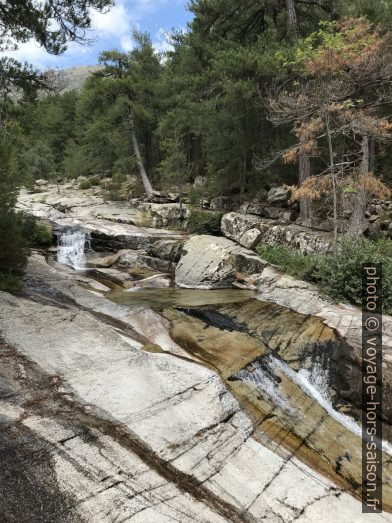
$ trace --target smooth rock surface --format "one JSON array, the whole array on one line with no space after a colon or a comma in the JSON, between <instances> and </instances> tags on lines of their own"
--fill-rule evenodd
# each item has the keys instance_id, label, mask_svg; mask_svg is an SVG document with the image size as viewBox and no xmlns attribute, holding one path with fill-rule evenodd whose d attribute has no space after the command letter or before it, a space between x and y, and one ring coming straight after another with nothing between
<instances>
[{"instance_id":1,"label":"smooth rock surface","mask_svg":"<svg viewBox=\"0 0 392 523\"><path fill-rule=\"evenodd\" d=\"M175 283L181 287L190 288L226 288L231 287L236 278L236 273L241 273L247 276L261 272L266 265L259 257L252 252L241 247L226 238L203 235L197 235L190 238L185 244L183 248L183 255L176 268L175 277Z\"/></svg>"},{"instance_id":2,"label":"smooth rock surface","mask_svg":"<svg viewBox=\"0 0 392 523\"><path fill-rule=\"evenodd\" d=\"M142 220L141 212L127 204L117 202L105 203L97 190L82 191L71 184L59 186L45 186L45 191L38 193L30 193L23 189L20 193L17 206L18 209L29 213L41 219L48 219L58 231L68 228L78 228L82 229L91 236L93 247L97 246L101 248L117 251L121 249L145 249L150 245L162 239L184 239L185 235L181 232L177 232L137 226Z\"/></svg>"},{"instance_id":3,"label":"smooth rock surface","mask_svg":"<svg viewBox=\"0 0 392 523\"><path fill-rule=\"evenodd\" d=\"M332 514L335 521L343 523L348 518L360 522L370 521L361 515L359 502L343 493L330 482L292 456L280 455L254 439L251 421L217 375L200 365L164 354L143 351L140 344L125 338L89 314L35 303L0 293L0 326L8 346L18 348L7 353L1 346L1 358L7 355L23 379L28 380L23 390L19 387L14 401L0 399L0 411L6 415L6 426L19 423L19 435L13 435L13 446L17 440L44 451L56 478L56 490L49 486L51 494L63 499L56 510L71 521L97 521L112 522L117 518L143 522L177 521L181 510L181 521L219 522L224 521L306 521L308 511L321 522L328 522ZM30 469L31 481L35 488L44 477L35 459L31 464L25 461L23 466ZM319 501L323 496L331 499L328 514L317 509ZM6 511L18 509L9 502L10 495L8 491L1 499L7 503ZM38 380L39 402L31 387L32 380ZM392 520L386 515L374 517L374 521ZM11 389L17 381L9 380L7 386ZM47 495L40 504L50 503ZM3 364L0 374L8 367ZM38 516L34 508L33 519Z\"/></svg>"}]
</instances>

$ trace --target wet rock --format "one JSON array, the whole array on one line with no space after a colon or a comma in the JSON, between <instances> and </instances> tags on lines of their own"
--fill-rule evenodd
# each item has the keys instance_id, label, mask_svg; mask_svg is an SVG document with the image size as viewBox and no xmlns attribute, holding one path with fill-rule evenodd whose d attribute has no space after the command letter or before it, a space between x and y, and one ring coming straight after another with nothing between
<instances>
[{"instance_id":1,"label":"wet rock","mask_svg":"<svg viewBox=\"0 0 392 523\"><path fill-rule=\"evenodd\" d=\"M128 250L118 257L115 263L118 268L122 270L127 270L129 273L129 269L138 268L151 269L158 272L174 272L176 264L172 262L149 256L143 251Z\"/></svg>"},{"instance_id":2,"label":"wet rock","mask_svg":"<svg viewBox=\"0 0 392 523\"><path fill-rule=\"evenodd\" d=\"M266 267L259 278L259 300L271 302L287 307L304 315L308 314L321 318L324 323L335 330L347 344L350 349L346 350L341 356L347 383L344 391L340 389L340 394L347 399L360 411L361 407L361 396L362 376L361 372L362 344L362 311L356 307L345 304L335 304L315 286L281 273L272 267ZM383 415L387 423L384 434L388 433L392 440L392 431L389 426L392 415L392 318L384 315L383 322Z\"/></svg>"},{"instance_id":3,"label":"wet rock","mask_svg":"<svg viewBox=\"0 0 392 523\"><path fill-rule=\"evenodd\" d=\"M21 355L52 380L61 376L61 389L57 395L39 382L40 401L26 402L23 390L19 409L0 397L0 409L17 427L26 426L48 442L59 490L83 521L112 521L119 518L151 523L178 520L201 523L260 521L329 522L332 516L336 521L368 522L368 515L361 519L361 503L345 491L354 491L344 478L356 478L361 469L360 440L336 420L300 387L289 370L266 353L267 344L249 333L237 330L238 322L229 318L214 326L215 317L209 316L207 322L183 312L170 310L170 321L145 309L127 310L77 286L67 277L46 268L46 282L75 300L62 308L0 293L0 328L9 343L17 347ZM138 341L117 322L114 327L93 315L92 311L120 319L151 338ZM180 358L160 352L170 340L174 351L175 343L166 333L168 328L186 346ZM26 380L8 379L6 390L34 383L31 368L25 367ZM389 463L386 459L384 500L390 500ZM44 273L35 260L35 266L28 269L29 278L43 277ZM270 323L266 309L264 335L267 341ZM1 347L0 382L6 367ZM39 463L35 455L25 470ZM342 459L349 451L352 461ZM339 475L334 470L338 461L340 465ZM392 520L386 512L381 520ZM69 417L66 427L63 418L67 413ZM311 328L305 334L311 338Z\"/></svg>"},{"instance_id":4,"label":"wet rock","mask_svg":"<svg viewBox=\"0 0 392 523\"><path fill-rule=\"evenodd\" d=\"M225 238L201 235L191 237L185 244L183 250L183 255L176 268L175 277L176 284L181 287L192 288L226 288L231 287L236 278L235 277L236 273L240 272L246 276L260 272L267 265L259 257L252 252L240 247L233 242Z\"/></svg>"},{"instance_id":5,"label":"wet rock","mask_svg":"<svg viewBox=\"0 0 392 523\"><path fill-rule=\"evenodd\" d=\"M133 284L133 287L154 288L158 289L163 288L170 288L173 284L171 278L164 275L154 275L147 278L138 281Z\"/></svg>"},{"instance_id":6,"label":"wet rock","mask_svg":"<svg viewBox=\"0 0 392 523\"><path fill-rule=\"evenodd\" d=\"M162 239L184 239L184 234L170 231L138 226L134 224L142 222L143 214L139 209L131 208L129 204L117 202L105 203L101 197L91 192L75 189L72 184L61 185L59 194L56 186L50 185L42 192L38 194L30 194L25 190L21 191L18 200L17 208L39 218L48 219L57 231L61 231L67 228L81 228L91 236L92 246L95 250L118 251L122 249L145 249L150 245Z\"/></svg>"},{"instance_id":7,"label":"wet rock","mask_svg":"<svg viewBox=\"0 0 392 523\"><path fill-rule=\"evenodd\" d=\"M126 250L120 250L118 253L101 258L89 258L86 262L86 266L92 268L109 268L113 266L119 258L132 251Z\"/></svg>"},{"instance_id":8,"label":"wet rock","mask_svg":"<svg viewBox=\"0 0 392 523\"><path fill-rule=\"evenodd\" d=\"M95 268L89 270L89 274L100 280L104 282L113 283L127 288L132 280L131 276L125 272L116 269L110 268Z\"/></svg>"}]
</instances>

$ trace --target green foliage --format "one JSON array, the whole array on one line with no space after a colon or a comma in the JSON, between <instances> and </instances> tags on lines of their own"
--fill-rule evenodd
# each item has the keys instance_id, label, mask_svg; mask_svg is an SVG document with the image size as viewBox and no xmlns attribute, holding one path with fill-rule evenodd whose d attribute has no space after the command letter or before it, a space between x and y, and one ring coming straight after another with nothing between
<instances>
[{"instance_id":1,"label":"green foliage","mask_svg":"<svg viewBox=\"0 0 392 523\"><path fill-rule=\"evenodd\" d=\"M16 274L20 274L25 266L29 252L27 239L23 236L23 223L21 217L16 214L12 209L0 206L0 272L5 272L10 271Z\"/></svg>"},{"instance_id":2,"label":"green foliage","mask_svg":"<svg viewBox=\"0 0 392 523\"><path fill-rule=\"evenodd\" d=\"M317 282L318 260L318 256L308 255L309 256L300 255L296 252L279 245L270 246L268 245L260 245L257 249L258 254L267 261L282 268L287 273L297 278L307 280L305 281Z\"/></svg>"},{"instance_id":3,"label":"green foliage","mask_svg":"<svg viewBox=\"0 0 392 523\"><path fill-rule=\"evenodd\" d=\"M54 239L52 230L48 227L43 224L37 224L34 233L32 241L33 245L44 247L48 247L52 245Z\"/></svg>"},{"instance_id":4,"label":"green foliage","mask_svg":"<svg viewBox=\"0 0 392 523\"><path fill-rule=\"evenodd\" d=\"M22 289L23 283L20 275L17 275L10 272L4 272L0 271L0 290L7 292L17 292Z\"/></svg>"},{"instance_id":5,"label":"green foliage","mask_svg":"<svg viewBox=\"0 0 392 523\"><path fill-rule=\"evenodd\" d=\"M20 0L16 2L11 2L2 9L0 13L1 26L0 37L0 46L4 49L10 45L10 39L19 42L26 42L33 38L51 54L59 54L65 51L67 42L71 41L82 42L86 40L85 32L91 25L91 16L90 9L96 9L103 11L113 3L109 0L56 0L37 2L30 0Z\"/></svg>"},{"instance_id":6,"label":"green foliage","mask_svg":"<svg viewBox=\"0 0 392 523\"><path fill-rule=\"evenodd\" d=\"M357 305L361 305L362 274L362 264L381 263L383 267L383 300L384 312L392 314L392 242L384 239L372 240L363 238L357 239L344 238L334 253L322 255L302 255L281 246L261 246L256 250L260 256L267 261L280 267L285 272L295 277L320 285L325 292L336 301L344 301Z\"/></svg>"},{"instance_id":7,"label":"green foliage","mask_svg":"<svg viewBox=\"0 0 392 523\"><path fill-rule=\"evenodd\" d=\"M114 173L111 179L106 181L104 185L104 196L106 200L113 201L120 201L126 199L126 188L124 187L126 180L126 176L121 173Z\"/></svg>"},{"instance_id":8,"label":"green foliage","mask_svg":"<svg viewBox=\"0 0 392 523\"><path fill-rule=\"evenodd\" d=\"M91 177L83 180L79 183L79 188L83 190L86 190L92 188L90 187L95 187L100 185L101 181L97 178L95 177Z\"/></svg>"},{"instance_id":9,"label":"green foliage","mask_svg":"<svg viewBox=\"0 0 392 523\"><path fill-rule=\"evenodd\" d=\"M219 236L221 229L221 222L223 214L218 212L201 211L192 209L189 216L187 230L192 234L209 234Z\"/></svg>"},{"instance_id":10,"label":"green foliage","mask_svg":"<svg viewBox=\"0 0 392 523\"><path fill-rule=\"evenodd\" d=\"M362 265L370 263L381 263L383 266L383 303L385 312L392 313L392 243L388 240L383 240L371 241L364 238L355 240L349 239L344 239L338 250L334 255L321 258L318 273L322 286L329 295L336 300L343 299L357 305L361 305L362 269Z\"/></svg>"}]
</instances>

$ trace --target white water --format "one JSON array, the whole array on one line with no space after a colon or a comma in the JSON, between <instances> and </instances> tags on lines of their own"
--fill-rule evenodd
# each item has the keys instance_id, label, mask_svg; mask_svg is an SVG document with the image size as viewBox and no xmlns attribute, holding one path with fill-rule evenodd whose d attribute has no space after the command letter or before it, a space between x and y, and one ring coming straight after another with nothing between
<instances>
[{"instance_id":1,"label":"white water","mask_svg":"<svg viewBox=\"0 0 392 523\"><path fill-rule=\"evenodd\" d=\"M58 244L59 248L57 256L58 262L70 266L76 270L81 270L85 269L86 263L85 253L86 233L81 230L74 231L65 231L59 238Z\"/></svg>"},{"instance_id":2,"label":"white water","mask_svg":"<svg viewBox=\"0 0 392 523\"><path fill-rule=\"evenodd\" d=\"M298 385L303 391L323 408L324 408L330 417L334 419L351 432L362 439L362 427L351 417L335 410L330 399L329 390L329 377L328 372L323 367L321 359L316 360L313 364L311 371L303 369L297 372L284 362L271 355L265 358L262 365L258 362L253 362L251 370L243 369L236 374L235 377L248 382L252 383L262 392L276 405L289 414L295 415L295 411L293 407L279 389L279 383L273 378L277 371L283 372L290 380ZM392 445L384 440L382 446L384 452L392 456Z\"/></svg>"},{"instance_id":3,"label":"white water","mask_svg":"<svg viewBox=\"0 0 392 523\"><path fill-rule=\"evenodd\" d=\"M308 383L315 390L316 390L323 399L323 400L328 402L330 399L330 391L329 393L330 380L328 371L326 370L321 357L316 357L312 363L310 369L301 369L298 373L303 379L305 383Z\"/></svg>"},{"instance_id":4,"label":"white water","mask_svg":"<svg viewBox=\"0 0 392 523\"><path fill-rule=\"evenodd\" d=\"M321 366L316 365L317 369L311 373L303 370L297 373L285 363L271 356L270 363L271 367L279 368L309 396L322 406L329 415L354 434L363 439L362 427L351 417L335 410L329 398L329 393L327 393L329 380ZM382 440L382 451L392 456L392 445L384 440ZM317 388L321 382L321 390ZM308 381L310 376L312 381Z\"/></svg>"}]
</instances>

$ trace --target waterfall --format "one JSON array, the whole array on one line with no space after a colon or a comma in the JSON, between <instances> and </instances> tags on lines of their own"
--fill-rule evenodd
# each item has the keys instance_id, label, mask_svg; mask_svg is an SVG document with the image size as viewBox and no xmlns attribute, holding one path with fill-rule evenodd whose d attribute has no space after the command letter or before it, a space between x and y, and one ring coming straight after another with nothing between
<instances>
[{"instance_id":1,"label":"waterfall","mask_svg":"<svg viewBox=\"0 0 392 523\"><path fill-rule=\"evenodd\" d=\"M58 244L59 248L57 256L58 262L72 267L77 270L83 270L86 264L85 253L86 233L81 230L68 230L60 235L58 239Z\"/></svg>"},{"instance_id":2,"label":"waterfall","mask_svg":"<svg viewBox=\"0 0 392 523\"><path fill-rule=\"evenodd\" d=\"M330 393L329 388L330 384L330 380L328 367L325 362L323 357L319 355L317 356L314 358L310 369L301 369L298 373L304 378L305 382L307 382L319 393L321 398L328 402L330 401Z\"/></svg>"},{"instance_id":3,"label":"waterfall","mask_svg":"<svg viewBox=\"0 0 392 523\"><path fill-rule=\"evenodd\" d=\"M357 436L362 439L362 426L350 416L335 410L329 396L329 377L322 363L322 358L316 358L315 367L311 370L301 370L297 372L291 368L288 364L272 355L269 355L254 361L245 368L233 375L232 379L239 380L253 384L259 390L269 398L271 402L289 414L295 415L296 411L290 403L289 399L284 394L279 385L280 381L276 376L277 372L283 372L290 380L301 388L304 392L324 409L330 417L334 419L348 430ZM384 452L392 456L392 445L386 441L382 441L382 447Z\"/></svg>"}]
</instances>

